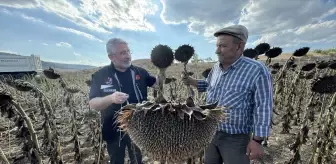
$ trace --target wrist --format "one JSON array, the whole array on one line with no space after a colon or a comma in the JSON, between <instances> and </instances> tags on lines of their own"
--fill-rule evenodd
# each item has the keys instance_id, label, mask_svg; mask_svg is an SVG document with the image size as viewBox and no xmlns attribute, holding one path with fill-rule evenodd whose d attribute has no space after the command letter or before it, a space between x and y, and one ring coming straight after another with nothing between
<instances>
[{"instance_id":1,"label":"wrist","mask_svg":"<svg viewBox=\"0 0 336 164\"><path fill-rule=\"evenodd\" d=\"M258 139L257 139L253 137L252 140L255 142L259 143L261 145L263 141L264 140L260 138Z\"/></svg>"},{"instance_id":2,"label":"wrist","mask_svg":"<svg viewBox=\"0 0 336 164\"><path fill-rule=\"evenodd\" d=\"M191 77L190 76L191 85L195 87L197 87L198 83L198 80Z\"/></svg>"},{"instance_id":3,"label":"wrist","mask_svg":"<svg viewBox=\"0 0 336 164\"><path fill-rule=\"evenodd\" d=\"M111 94L107 96L107 101L111 103L112 104L116 104L115 99L113 95L114 94Z\"/></svg>"},{"instance_id":4,"label":"wrist","mask_svg":"<svg viewBox=\"0 0 336 164\"><path fill-rule=\"evenodd\" d=\"M264 138L265 137L253 136L253 139L259 140L263 140Z\"/></svg>"}]
</instances>

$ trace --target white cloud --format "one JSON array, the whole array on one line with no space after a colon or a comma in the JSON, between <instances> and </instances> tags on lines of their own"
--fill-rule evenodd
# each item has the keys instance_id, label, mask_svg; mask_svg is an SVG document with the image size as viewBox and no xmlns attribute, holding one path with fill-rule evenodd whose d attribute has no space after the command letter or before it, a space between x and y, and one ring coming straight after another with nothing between
<instances>
[{"instance_id":1,"label":"white cloud","mask_svg":"<svg viewBox=\"0 0 336 164\"><path fill-rule=\"evenodd\" d=\"M82 55L76 52L74 52L73 55L76 56L82 56Z\"/></svg>"},{"instance_id":2,"label":"white cloud","mask_svg":"<svg viewBox=\"0 0 336 164\"><path fill-rule=\"evenodd\" d=\"M198 34L202 34L206 37L212 37L214 32L219 29L229 24L231 24L239 18L242 9L247 2L244 0L217 0L209 1L199 0L195 0L191 2L187 0L160 0L163 6L163 9L160 16L164 23L169 24L176 24L187 23L189 31Z\"/></svg>"},{"instance_id":3,"label":"white cloud","mask_svg":"<svg viewBox=\"0 0 336 164\"><path fill-rule=\"evenodd\" d=\"M329 42L329 43L333 42L336 43L336 20L331 20L333 21L327 21L316 24L310 24L306 25L294 30L286 30L288 31L269 33L264 35L259 39L254 42L253 43L254 46L262 42L266 42L271 44L272 45L280 45L283 47L289 47L296 46L300 44L306 44L323 42L325 43Z\"/></svg>"},{"instance_id":4,"label":"white cloud","mask_svg":"<svg viewBox=\"0 0 336 164\"><path fill-rule=\"evenodd\" d=\"M228 25L239 23L245 25L249 30L249 38L254 37L260 37L255 43L248 42L248 45L254 45L261 41L268 41L278 46L293 46L301 43L322 42L326 41L331 42L335 32L334 21L327 21L326 18L336 14L336 1L331 0L327 1L313 0L297 1L289 0L285 0L280 3L278 1L262 0L240 0L236 1L226 0L215 0L211 1L195 0L191 2L186 0L160 0L163 5L163 9L160 16L163 22L167 24L187 24L189 31L204 36L209 42L213 42L215 38L213 35L214 32Z\"/></svg>"},{"instance_id":5,"label":"white cloud","mask_svg":"<svg viewBox=\"0 0 336 164\"><path fill-rule=\"evenodd\" d=\"M66 42L60 42L55 44L57 45L55 46L62 47L71 48L72 46L72 45Z\"/></svg>"},{"instance_id":6,"label":"white cloud","mask_svg":"<svg viewBox=\"0 0 336 164\"><path fill-rule=\"evenodd\" d=\"M38 18L33 17L25 15L25 14L20 13L19 15L24 19L34 22L43 24L49 27L50 28L54 28L58 30L70 33L76 34L76 35L85 37L91 40L97 41L99 42L103 42L102 40L90 34L77 30L70 28L57 26L50 24L49 24ZM9 15L10 15L14 14L7 10L3 10L1 11ZM31 43L31 40L30 41Z\"/></svg>"},{"instance_id":7,"label":"white cloud","mask_svg":"<svg viewBox=\"0 0 336 164\"><path fill-rule=\"evenodd\" d=\"M185 23L197 21L205 22L209 24L217 24L220 22L225 23L229 22L234 21L234 19L240 16L241 8L246 4L246 0L234 0L236 1L228 0L214 0L210 1L198 0L191 1L185 0L160 0L163 6L163 9L160 15L164 23L169 24Z\"/></svg>"},{"instance_id":8,"label":"white cloud","mask_svg":"<svg viewBox=\"0 0 336 164\"><path fill-rule=\"evenodd\" d=\"M45 43L41 43L42 45L47 46L49 44Z\"/></svg>"},{"instance_id":9,"label":"white cloud","mask_svg":"<svg viewBox=\"0 0 336 164\"><path fill-rule=\"evenodd\" d=\"M312 23L316 23L323 17L328 16L328 12L336 9L335 5L322 3L320 0L307 0L303 1L283 0L280 4L278 1L261 0L257 1L254 1L247 4L244 9L246 11L241 15L239 23L244 25L248 27L250 33L254 35L259 35L259 34L275 32L282 31L288 29L297 28L304 25ZM329 2L335 4L335 2Z\"/></svg>"},{"instance_id":10,"label":"white cloud","mask_svg":"<svg viewBox=\"0 0 336 164\"><path fill-rule=\"evenodd\" d=\"M6 49L2 50L0 48L0 52L12 54L20 54L16 51L14 51Z\"/></svg>"},{"instance_id":11,"label":"white cloud","mask_svg":"<svg viewBox=\"0 0 336 164\"><path fill-rule=\"evenodd\" d=\"M146 16L153 15L158 10L158 6L153 3L149 0L80 0L80 5L75 5L68 0L29 0L25 1L24 5L20 4L25 0L16 0L9 3L7 2L0 2L0 6L4 6L18 8L40 8L48 12L53 13L78 25L85 28L89 29L93 31L105 33L112 33L106 29L118 28L124 30L149 31L155 31L155 27L150 23L146 20Z\"/></svg>"},{"instance_id":12,"label":"white cloud","mask_svg":"<svg viewBox=\"0 0 336 164\"><path fill-rule=\"evenodd\" d=\"M12 7L17 8L34 8L39 5L39 4L38 0L0 0L0 6Z\"/></svg>"},{"instance_id":13,"label":"white cloud","mask_svg":"<svg viewBox=\"0 0 336 164\"><path fill-rule=\"evenodd\" d=\"M94 40L100 42L104 42L100 39L99 39L96 37L90 34L80 31L70 28L55 26L51 26L59 30L75 34L81 36L85 37L91 40Z\"/></svg>"},{"instance_id":14,"label":"white cloud","mask_svg":"<svg viewBox=\"0 0 336 164\"><path fill-rule=\"evenodd\" d=\"M38 23L46 23L40 19L34 17L28 16L24 14L20 14L21 17L29 21L35 22Z\"/></svg>"},{"instance_id":15,"label":"white cloud","mask_svg":"<svg viewBox=\"0 0 336 164\"><path fill-rule=\"evenodd\" d=\"M145 17L148 15L154 15L159 8L149 0L112 0L114 1L108 0L82 0L82 5L81 3L80 9L83 13L83 14L88 16L92 21L97 23L102 26L110 29L113 28L118 28L124 30L149 31L155 31L155 27L147 21Z\"/></svg>"},{"instance_id":16,"label":"white cloud","mask_svg":"<svg viewBox=\"0 0 336 164\"><path fill-rule=\"evenodd\" d=\"M12 15L12 13L8 10L4 8L0 10L0 12L2 12L8 15Z\"/></svg>"},{"instance_id":17,"label":"white cloud","mask_svg":"<svg viewBox=\"0 0 336 164\"><path fill-rule=\"evenodd\" d=\"M94 31L105 33L109 33L108 31L101 27L100 27L98 23L94 22L92 22L84 18L85 16L80 10L71 3L65 0L39 0L41 4L41 8L48 12L54 13L59 16L68 20L82 27L87 28Z\"/></svg>"}]
</instances>

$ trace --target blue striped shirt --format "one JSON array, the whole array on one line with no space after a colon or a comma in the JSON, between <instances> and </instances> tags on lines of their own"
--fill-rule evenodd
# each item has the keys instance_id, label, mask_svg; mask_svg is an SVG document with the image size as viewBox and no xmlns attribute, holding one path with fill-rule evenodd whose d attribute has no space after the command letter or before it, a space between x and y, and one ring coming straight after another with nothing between
<instances>
[{"instance_id":1,"label":"blue striped shirt","mask_svg":"<svg viewBox=\"0 0 336 164\"><path fill-rule=\"evenodd\" d=\"M217 100L219 100L219 106L225 106L230 109L226 109L229 114L228 119L226 120L218 126L218 130L233 134L245 134L253 132L254 136L265 137L269 136L270 132L271 119L273 103L273 88L271 75L264 63L242 56L238 60L231 65L227 70L223 69L218 61L213 67L208 76L205 80L198 80L197 88L199 92L207 92L207 103L213 103Z\"/></svg>"}]
</instances>

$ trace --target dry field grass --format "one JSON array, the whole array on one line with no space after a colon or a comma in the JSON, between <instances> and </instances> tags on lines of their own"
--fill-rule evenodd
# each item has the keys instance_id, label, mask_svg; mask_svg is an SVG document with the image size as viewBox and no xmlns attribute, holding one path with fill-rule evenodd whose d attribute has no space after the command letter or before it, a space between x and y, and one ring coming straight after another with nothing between
<instances>
[{"instance_id":1,"label":"dry field grass","mask_svg":"<svg viewBox=\"0 0 336 164\"><path fill-rule=\"evenodd\" d=\"M39 142L40 153L45 164L49 162L50 157L57 159L62 159L63 163L73 163L90 164L97 163L99 153L102 159L100 163L107 163L108 155L104 144L100 145L99 134L99 113L89 108L88 103L88 97L89 87L85 82L95 70L87 70L89 71L69 72L59 72L63 79L65 88L64 89L58 79L54 80L43 77L39 79L27 80L36 87L43 93L45 97L38 98L35 93L19 91L7 83L0 83L1 90L6 89L27 114L31 121ZM335 99L335 94L322 95L316 94L310 101L309 97L313 94L307 86L313 80L305 77L305 75L315 73L319 75L326 73L335 75L335 70L327 69L319 71L309 71L302 75L293 86L292 81L297 75L295 71L290 69L286 71L286 76L279 81L274 83L275 101L274 114L273 119L272 134L268 141L268 145L264 147L266 153L265 158L259 161L255 161L256 163L277 164L284 164L290 161L294 156L295 152L290 150L290 146L295 143L303 146L299 150L302 163L307 163L312 155L315 142L319 133L319 124L331 132L336 130L336 119L330 122L325 122L330 117L336 114L335 110L336 106L332 99ZM31 135L27 130L27 125L22 123L22 117L15 113L13 118L8 118L6 114L2 110L0 120L0 147L7 159L12 163L25 164L32 163L29 157L34 149L34 143L31 139ZM186 93L185 86L178 81L183 69L182 64L175 64L166 70L168 77L174 77L178 79L176 83L177 91L178 95L185 97ZM201 73L207 68L211 67L212 63L198 63L188 66L188 70L194 72L194 77L202 78ZM151 74L157 74L155 67L148 61L143 60L134 64L148 69ZM309 130L308 137L308 141L303 144L299 139L305 121ZM329 159L334 162L326 162L331 164L336 162L336 149L331 147L328 154ZM328 144L332 141L336 142L334 135L323 130L330 136ZM198 103L204 103L204 95L197 95ZM298 71L304 63L297 63L296 71ZM318 142L321 146L327 140L323 136L323 140ZM153 163L150 159L144 157L145 163ZM279 72L273 75L275 80ZM313 119L306 117L308 115L313 116ZM80 90L74 94L76 88ZM75 146L78 140L80 145ZM148 94L152 94L151 88ZM165 92L169 98L169 92ZM171 87L164 87L168 90ZM326 111L331 111L326 115ZM322 119L319 119L322 113ZM49 134L45 132L49 130ZM53 134L57 131L56 135Z\"/></svg>"}]
</instances>

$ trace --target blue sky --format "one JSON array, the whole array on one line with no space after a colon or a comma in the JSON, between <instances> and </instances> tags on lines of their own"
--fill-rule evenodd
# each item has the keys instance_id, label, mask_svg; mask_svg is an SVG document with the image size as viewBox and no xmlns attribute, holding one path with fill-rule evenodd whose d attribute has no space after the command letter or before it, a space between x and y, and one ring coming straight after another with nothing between
<instances>
[{"instance_id":1,"label":"blue sky","mask_svg":"<svg viewBox=\"0 0 336 164\"><path fill-rule=\"evenodd\" d=\"M128 42L133 53L133 59L149 58L151 50L156 44L166 44L175 49L182 44L190 44L194 46L197 54L202 58L210 57L216 60L213 32L225 26L232 24L244 24L249 30L249 39L246 48L253 47L260 42L267 42L274 46L282 47L284 52L291 52L303 46L308 46L314 49L336 48L336 0L300 0L296 1L290 0L260 0L256 1L242 0L213 0L209 1L199 0L85 0L0 0L0 51L17 53L23 55L35 54L40 56L42 60L66 63L86 64L98 66L108 64L109 60L106 55L105 44L108 39L114 37L120 37Z\"/></svg>"}]
</instances>

